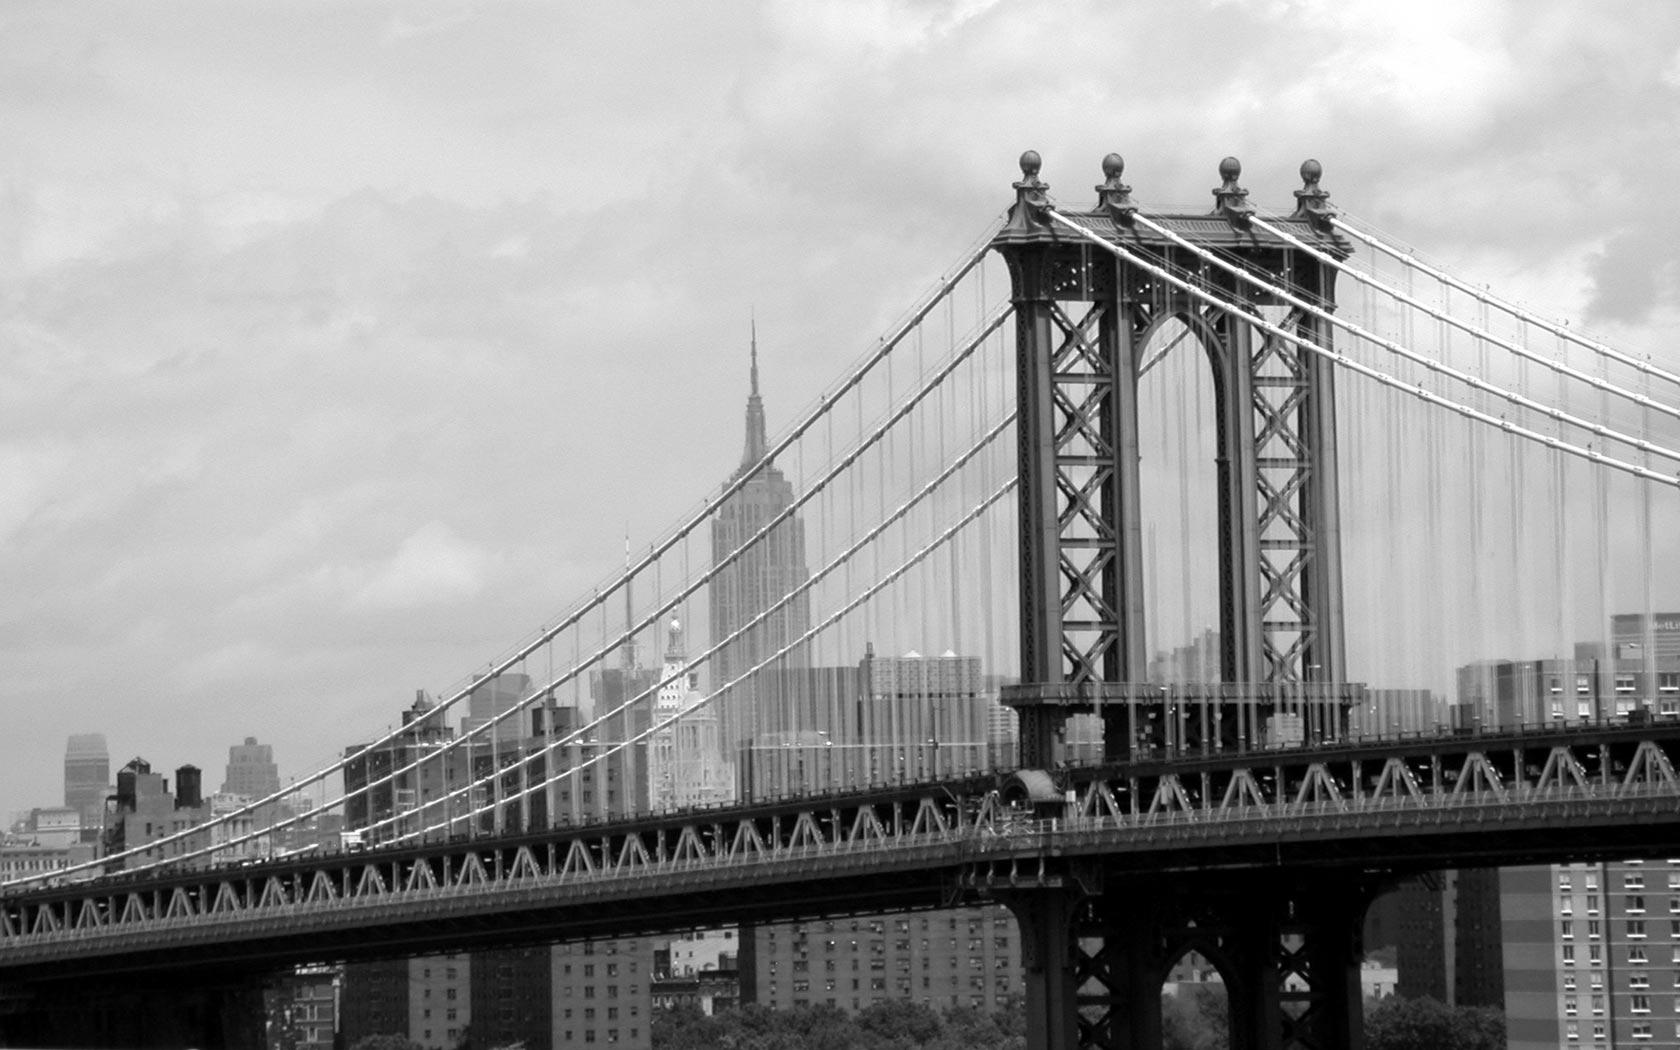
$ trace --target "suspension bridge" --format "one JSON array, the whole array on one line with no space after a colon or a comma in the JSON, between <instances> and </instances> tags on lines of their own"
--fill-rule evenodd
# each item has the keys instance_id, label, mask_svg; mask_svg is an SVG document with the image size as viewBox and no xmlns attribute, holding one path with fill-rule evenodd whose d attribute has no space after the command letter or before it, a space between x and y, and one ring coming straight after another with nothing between
<instances>
[{"instance_id":1,"label":"suspension bridge","mask_svg":"<svg viewBox=\"0 0 1680 1050\"><path fill-rule=\"evenodd\" d=\"M1250 201L1236 160L1222 161L1212 209L1155 209L1126 185L1119 156L1104 157L1094 206L1060 204L1028 152L1008 211L902 320L780 435L767 432L754 355L743 461L728 482L610 578L501 656L285 791L70 868L0 884L0 1036L37 1045L140 1045L178 1039L258 1046L262 977L292 964L999 900L1022 929L1031 1046L1158 1047L1161 982L1173 960L1198 950L1226 979L1233 1047L1358 1047L1360 929L1369 901L1398 880L1431 868L1680 854L1680 654L1661 654L1653 615L1674 592L1680 375L1494 294L1332 207L1317 162L1304 163L1293 208L1269 214ZM1499 658L1557 663L1525 694L1477 688ZM90 975L138 990L127 999L88 997ZM993 726L1012 711L1015 743L1000 750ZM1625 638L1611 625L1632 612L1641 632Z\"/></svg>"}]
</instances>

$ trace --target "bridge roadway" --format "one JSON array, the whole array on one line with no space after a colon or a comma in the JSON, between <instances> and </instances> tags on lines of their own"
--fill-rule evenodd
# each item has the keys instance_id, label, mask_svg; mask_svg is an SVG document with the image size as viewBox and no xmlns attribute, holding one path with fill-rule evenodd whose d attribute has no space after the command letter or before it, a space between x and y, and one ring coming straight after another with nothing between
<instances>
[{"instance_id":1,"label":"bridge roadway","mask_svg":"<svg viewBox=\"0 0 1680 1050\"><path fill-rule=\"evenodd\" d=\"M259 973L306 961L343 960L943 905L1076 882L1090 892L1125 893L1127 880L1203 872L1329 870L1402 874L1441 867L1680 855L1680 721L1579 725L1202 756L1141 756L1122 764L994 775L459 841L426 843L173 873L147 872L13 893L0 899L0 986L25 987L103 974Z\"/></svg>"}]
</instances>

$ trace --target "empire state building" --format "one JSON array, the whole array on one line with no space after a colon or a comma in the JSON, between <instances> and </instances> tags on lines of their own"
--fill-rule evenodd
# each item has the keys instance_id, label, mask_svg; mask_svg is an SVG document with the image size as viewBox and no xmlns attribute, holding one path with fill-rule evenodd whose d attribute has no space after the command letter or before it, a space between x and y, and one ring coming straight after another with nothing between
<instances>
[{"instance_id":1,"label":"empire state building","mask_svg":"<svg viewBox=\"0 0 1680 1050\"><path fill-rule=\"evenodd\" d=\"M797 515L790 516L725 566L723 562L794 501L793 487L780 470L769 462L759 466L767 450L765 416L759 389L755 325L751 345L751 385L747 401L745 448L735 479L747 476L741 487L720 506L712 522L713 565L724 565L711 580L708 593L710 628L714 641L727 638L807 581L804 526ZM798 648L780 660L769 659L810 629L810 592L802 592L716 653L710 671L712 691L721 691L719 719L721 740L731 755L742 743L784 723L776 714L779 670L806 666L807 660ZM749 674L763 663L761 673Z\"/></svg>"}]
</instances>

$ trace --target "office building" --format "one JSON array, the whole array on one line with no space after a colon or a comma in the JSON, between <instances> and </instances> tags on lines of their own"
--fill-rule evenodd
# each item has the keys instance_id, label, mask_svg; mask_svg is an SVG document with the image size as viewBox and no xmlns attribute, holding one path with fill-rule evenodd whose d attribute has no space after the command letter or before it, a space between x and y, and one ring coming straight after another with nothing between
<instances>
[{"instance_id":1,"label":"office building","mask_svg":"<svg viewBox=\"0 0 1680 1050\"><path fill-rule=\"evenodd\" d=\"M106 801L114 792L111 777L109 755L103 733L75 734L68 738L64 764L64 806L78 811L81 816L81 826L90 831L90 839L95 838L104 823Z\"/></svg>"},{"instance_id":2,"label":"office building","mask_svg":"<svg viewBox=\"0 0 1680 1050\"><path fill-rule=\"evenodd\" d=\"M930 658L913 651L898 657L878 657L870 646L857 666L787 669L766 678L787 709L801 711L786 728L762 734L741 748L736 763L739 796L744 799L769 799L831 789L957 776L1012 765L1013 752L999 744L1003 722L994 682L982 675L979 659L950 653Z\"/></svg>"},{"instance_id":3,"label":"office building","mask_svg":"<svg viewBox=\"0 0 1680 1050\"><path fill-rule=\"evenodd\" d=\"M255 737L246 737L243 743L230 746L224 780L220 790L224 794L244 796L252 801L280 793L280 781L278 767L274 759L272 745L258 743Z\"/></svg>"},{"instance_id":4,"label":"office building","mask_svg":"<svg viewBox=\"0 0 1680 1050\"><path fill-rule=\"evenodd\" d=\"M811 625L809 591L800 591L754 627L746 626L807 582L804 527L797 513L787 518L754 542L754 536L794 502L793 486L773 463L758 467L768 450L764 409L759 390L755 331L753 334L744 454L733 479L745 481L717 510L712 523L713 564L718 568L708 587L709 630L714 644L741 632L718 651L708 664L709 691L718 694L720 730L725 750L732 755L742 743L754 741L765 732L778 732L780 698L767 678L751 672L762 665L767 670L803 667L808 661L797 647L778 659L770 659L803 635Z\"/></svg>"},{"instance_id":5,"label":"office building","mask_svg":"<svg viewBox=\"0 0 1680 1050\"><path fill-rule=\"evenodd\" d=\"M456 786L465 787L468 756L466 748L445 749L455 734L424 692L417 692L415 702L401 714L400 732L394 739L376 747L358 744L345 749L345 828L371 845L438 824L455 831L450 819L467 811L467 796L447 797Z\"/></svg>"}]
</instances>

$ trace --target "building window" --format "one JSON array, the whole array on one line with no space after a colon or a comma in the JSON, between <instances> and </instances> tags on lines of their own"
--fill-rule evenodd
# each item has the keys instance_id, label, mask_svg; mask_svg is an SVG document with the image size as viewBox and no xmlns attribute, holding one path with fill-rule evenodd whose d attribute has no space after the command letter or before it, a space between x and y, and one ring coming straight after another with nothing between
<instances>
[{"instance_id":1,"label":"building window","mask_svg":"<svg viewBox=\"0 0 1680 1050\"><path fill-rule=\"evenodd\" d=\"M1603 1016L1605 1008L1605 997L1602 995L1593 995L1591 998L1591 1008L1594 1016Z\"/></svg>"},{"instance_id":2,"label":"building window","mask_svg":"<svg viewBox=\"0 0 1680 1050\"><path fill-rule=\"evenodd\" d=\"M1565 965L1573 965L1575 961L1574 949L1573 945L1564 945L1562 948L1562 960Z\"/></svg>"},{"instance_id":3,"label":"building window","mask_svg":"<svg viewBox=\"0 0 1680 1050\"><path fill-rule=\"evenodd\" d=\"M1589 914L1597 914L1599 911L1599 896L1596 893L1587 895L1586 907Z\"/></svg>"},{"instance_id":4,"label":"building window","mask_svg":"<svg viewBox=\"0 0 1680 1050\"><path fill-rule=\"evenodd\" d=\"M1642 873L1628 873L1624 875L1624 889L1629 890L1644 890L1644 882Z\"/></svg>"},{"instance_id":5,"label":"building window","mask_svg":"<svg viewBox=\"0 0 1680 1050\"><path fill-rule=\"evenodd\" d=\"M1576 987L1576 979L1574 973L1566 973L1563 977L1563 987L1565 991L1574 991Z\"/></svg>"},{"instance_id":6,"label":"building window","mask_svg":"<svg viewBox=\"0 0 1680 1050\"><path fill-rule=\"evenodd\" d=\"M1599 920L1588 920L1588 937L1594 939L1600 937L1601 931Z\"/></svg>"},{"instance_id":7,"label":"building window","mask_svg":"<svg viewBox=\"0 0 1680 1050\"><path fill-rule=\"evenodd\" d=\"M1577 997L1573 996L1566 996L1564 1004L1564 1013L1566 1017L1572 1017L1577 1016L1578 1010L1578 1004Z\"/></svg>"},{"instance_id":8,"label":"building window","mask_svg":"<svg viewBox=\"0 0 1680 1050\"><path fill-rule=\"evenodd\" d=\"M1646 936L1645 924L1643 920L1627 920L1627 937L1630 939L1644 939Z\"/></svg>"},{"instance_id":9,"label":"building window","mask_svg":"<svg viewBox=\"0 0 1680 1050\"><path fill-rule=\"evenodd\" d=\"M1643 972L1635 972L1630 975L1629 982L1629 988L1632 990L1643 990L1649 988L1649 978L1647 974Z\"/></svg>"},{"instance_id":10,"label":"building window","mask_svg":"<svg viewBox=\"0 0 1680 1050\"><path fill-rule=\"evenodd\" d=\"M1643 914L1646 909L1644 896L1639 894L1636 894L1628 896L1626 908L1627 912L1633 914Z\"/></svg>"},{"instance_id":11,"label":"building window","mask_svg":"<svg viewBox=\"0 0 1680 1050\"><path fill-rule=\"evenodd\" d=\"M1628 960L1630 964L1639 965L1643 965L1648 962L1645 950L1643 946L1634 946L1629 949Z\"/></svg>"},{"instance_id":12,"label":"building window","mask_svg":"<svg viewBox=\"0 0 1680 1050\"><path fill-rule=\"evenodd\" d=\"M1618 694L1630 694L1634 692L1635 688L1635 676L1630 673L1616 673L1614 679L1615 689Z\"/></svg>"},{"instance_id":13,"label":"building window","mask_svg":"<svg viewBox=\"0 0 1680 1050\"><path fill-rule=\"evenodd\" d=\"M1568 940L1573 939L1573 923L1569 920L1564 920L1560 922L1560 935L1562 939Z\"/></svg>"},{"instance_id":14,"label":"building window","mask_svg":"<svg viewBox=\"0 0 1680 1050\"><path fill-rule=\"evenodd\" d=\"M1652 1036L1652 1032L1651 1023L1644 1021L1634 1022L1632 1026L1632 1037L1636 1040L1649 1040Z\"/></svg>"}]
</instances>

